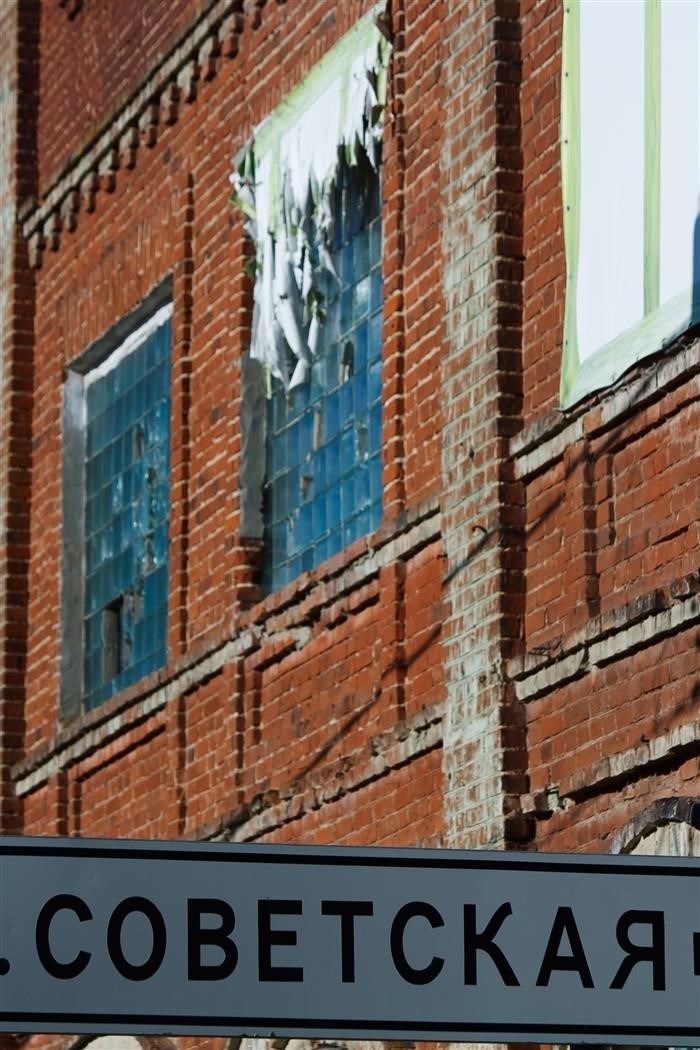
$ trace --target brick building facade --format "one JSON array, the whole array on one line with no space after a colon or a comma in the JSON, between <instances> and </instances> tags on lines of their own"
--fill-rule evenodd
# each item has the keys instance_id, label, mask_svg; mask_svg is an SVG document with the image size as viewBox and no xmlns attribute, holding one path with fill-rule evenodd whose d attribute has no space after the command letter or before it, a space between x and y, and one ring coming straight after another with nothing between
<instances>
[{"instance_id":1,"label":"brick building facade","mask_svg":"<svg viewBox=\"0 0 700 1050\"><path fill-rule=\"evenodd\" d=\"M615 379L560 408L566 279L560 133L564 6L557 0L389 0L379 12L365 0L7 0L0 11L0 829L3 834L94 836L575 851L697 850L700 707L698 679L698 338L692 328ZM379 212L336 243L340 268L365 242L376 263L339 286L353 316L322 348L336 370L313 402L313 378L291 385L249 354L254 333L271 301L270 328L290 341L278 298L264 299L262 252L239 201L231 203L231 175L257 142L257 185L264 184L261 142L289 100L313 103L314 71L338 69L344 45L370 76L355 139L337 139L348 187L363 165L381 189ZM303 336L293 366L303 363L316 310L305 283L295 324ZM314 211L304 258L314 274L326 246ZM332 185L315 187L340 229L339 167ZM11 1043L44 1050L79 1046L69 1037L36 1036ZM162 1045L224 1050L226 1039L187 1039ZM361 352L380 331L379 366ZM272 577L278 525L283 577ZM331 332L332 293L320 318ZM272 460L272 432L284 465Z\"/></svg>"}]
</instances>

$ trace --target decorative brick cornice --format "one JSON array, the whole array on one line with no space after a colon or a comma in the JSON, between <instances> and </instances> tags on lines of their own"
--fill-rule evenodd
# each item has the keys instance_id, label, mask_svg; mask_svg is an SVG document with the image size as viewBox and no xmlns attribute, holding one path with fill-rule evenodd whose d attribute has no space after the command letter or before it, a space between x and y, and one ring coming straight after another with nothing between
<instances>
[{"instance_id":1,"label":"decorative brick cornice","mask_svg":"<svg viewBox=\"0 0 700 1050\"><path fill-rule=\"evenodd\" d=\"M585 626L543 648L512 659L508 664L508 672L515 684L516 697L522 701L531 701L589 673L594 669L623 658L638 649L651 646L668 636L689 628L700 622L700 574L694 573L689 576L677 579L666 587L655 590L616 609L591 619Z\"/></svg>"},{"instance_id":2,"label":"decorative brick cornice","mask_svg":"<svg viewBox=\"0 0 700 1050\"><path fill-rule=\"evenodd\" d=\"M40 202L31 202L21 215L23 232L29 243L31 267L39 269L45 249L56 251L60 248L62 232L76 229L81 213L95 211L102 194L115 191L120 172L134 167L143 151L152 148L166 129L176 123L185 107L195 101L200 83L216 77L222 62L236 56L240 37L245 23L242 0L212 0L207 9L174 48L151 73L147 80L113 117L101 133L56 179ZM260 19L257 6L250 17Z\"/></svg>"}]
</instances>

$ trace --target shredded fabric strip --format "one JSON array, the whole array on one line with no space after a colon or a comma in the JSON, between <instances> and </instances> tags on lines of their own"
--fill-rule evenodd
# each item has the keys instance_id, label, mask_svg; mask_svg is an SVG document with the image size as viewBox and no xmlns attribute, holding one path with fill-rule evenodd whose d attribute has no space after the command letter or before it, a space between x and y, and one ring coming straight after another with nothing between
<instances>
[{"instance_id":1,"label":"shredded fabric strip","mask_svg":"<svg viewBox=\"0 0 700 1050\"><path fill-rule=\"evenodd\" d=\"M329 274L336 278L329 250L333 231L332 195L341 158L352 167L364 151L375 169L379 160L390 45L380 25L383 4L361 19L323 58L309 74L255 131L252 141L234 161L233 200L246 214L245 227L256 246L253 327L250 355L290 389L307 381L324 317L323 284ZM292 355L291 367L287 347Z\"/></svg>"}]
</instances>

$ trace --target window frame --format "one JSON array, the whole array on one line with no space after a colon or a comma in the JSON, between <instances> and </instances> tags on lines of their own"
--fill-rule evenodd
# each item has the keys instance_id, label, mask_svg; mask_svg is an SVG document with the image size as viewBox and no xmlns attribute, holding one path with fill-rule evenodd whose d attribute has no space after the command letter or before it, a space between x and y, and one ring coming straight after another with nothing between
<instances>
[{"instance_id":1,"label":"window frame","mask_svg":"<svg viewBox=\"0 0 700 1050\"><path fill-rule=\"evenodd\" d=\"M269 376L265 417L265 469L262 481L263 505L263 539L261 581L265 593L274 593L306 571L314 571L327 560L348 547L355 540L372 533L380 524L383 504L381 485L378 503L371 498L371 473L378 461L381 476L382 422L381 379L378 402L369 398L369 385L376 366L382 371L383 286L382 263L382 186L380 153L375 163L360 149L353 163L339 162L331 197L333 239L330 248L336 273L326 272L323 309L333 311L338 332L327 331L334 324L328 316L323 321L318 345L305 379L286 391L280 378ZM286 434L300 428L306 434L311 446L306 457L285 466L301 471L296 503L285 505L282 518L272 492L289 483L290 471L283 466L274 470L272 450ZM358 372L365 377L364 411L358 412L354 397L354 367L341 379L342 358L348 339L356 340L364 327L365 340L364 361ZM338 445L338 467L323 482L320 493L305 498L302 485L303 468L322 459L330 466L332 445ZM367 450L362 461L356 446L352 469L343 466L340 450L348 433L353 432L356 445L359 420L364 420ZM338 489L338 516L334 526L329 521L318 535L316 527L302 528L303 517L325 517L316 500L331 502L331 490ZM353 297L361 279L368 281L366 312L343 319L342 298ZM367 496L366 505L347 514L339 493L350 485L357 495L363 471L366 475ZM275 531L293 516L295 524L287 527L287 538L298 529L302 530L296 553L285 544L286 554L281 559L274 538ZM356 213L356 204L349 206L346 198L366 194L361 227L351 234L346 228L350 212ZM364 233L367 241L366 273L355 269L356 238ZM274 402L279 405L286 399L289 406L280 428L271 429ZM337 428L329 435L324 424L333 398L338 408ZM374 344L372 332L379 317L379 355L370 359ZM352 529L352 522L365 510L368 524L362 531ZM379 425L378 441L372 441L372 424L378 409ZM329 383L328 374L337 358L338 381ZM307 404L300 408L291 407L303 389ZM373 254L370 244L378 236L378 252ZM353 256L351 276L345 258L349 254ZM319 393L318 374L324 374L323 391ZM373 278L379 276L378 292L374 289ZM315 486L316 474L306 477Z\"/></svg>"},{"instance_id":2,"label":"window frame","mask_svg":"<svg viewBox=\"0 0 700 1050\"><path fill-rule=\"evenodd\" d=\"M142 300L140 304L66 367L62 395L61 508L60 621L61 630L59 716L63 722L71 721L86 711L84 674L86 545L85 538L87 429L84 410L88 375L121 346L124 341L160 309L173 301L173 283L171 275Z\"/></svg>"}]
</instances>

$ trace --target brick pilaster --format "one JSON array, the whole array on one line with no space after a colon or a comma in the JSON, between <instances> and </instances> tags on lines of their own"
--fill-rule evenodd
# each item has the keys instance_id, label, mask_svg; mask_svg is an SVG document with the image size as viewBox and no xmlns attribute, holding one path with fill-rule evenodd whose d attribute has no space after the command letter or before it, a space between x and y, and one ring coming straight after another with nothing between
<instances>
[{"instance_id":1,"label":"brick pilaster","mask_svg":"<svg viewBox=\"0 0 700 1050\"><path fill-rule=\"evenodd\" d=\"M4 101L0 118L0 664L0 833L20 830L20 808L9 780L9 769L20 756L23 733L24 683L27 641L27 581L31 462L32 359L34 312L34 280L28 263L26 243L20 234L17 218L22 202L36 192L36 130L38 66L39 5L37 0L9 0L0 11L0 95Z\"/></svg>"},{"instance_id":2,"label":"brick pilaster","mask_svg":"<svg viewBox=\"0 0 700 1050\"><path fill-rule=\"evenodd\" d=\"M443 520L446 555L445 596L449 607L445 643L448 702L445 727L444 794L446 843L463 847L502 847L527 835L527 826L519 813L518 793L525 787L525 746L523 722L506 680L503 662L518 643L522 608L522 498L508 459L508 438L520 427L521 398L522 167L519 106L520 60L519 4L513 0L492 0L477 5L468 1L449 4L445 32L446 131L442 157L444 282L446 310L446 351L442 366L444 417L442 436Z\"/></svg>"}]
</instances>

